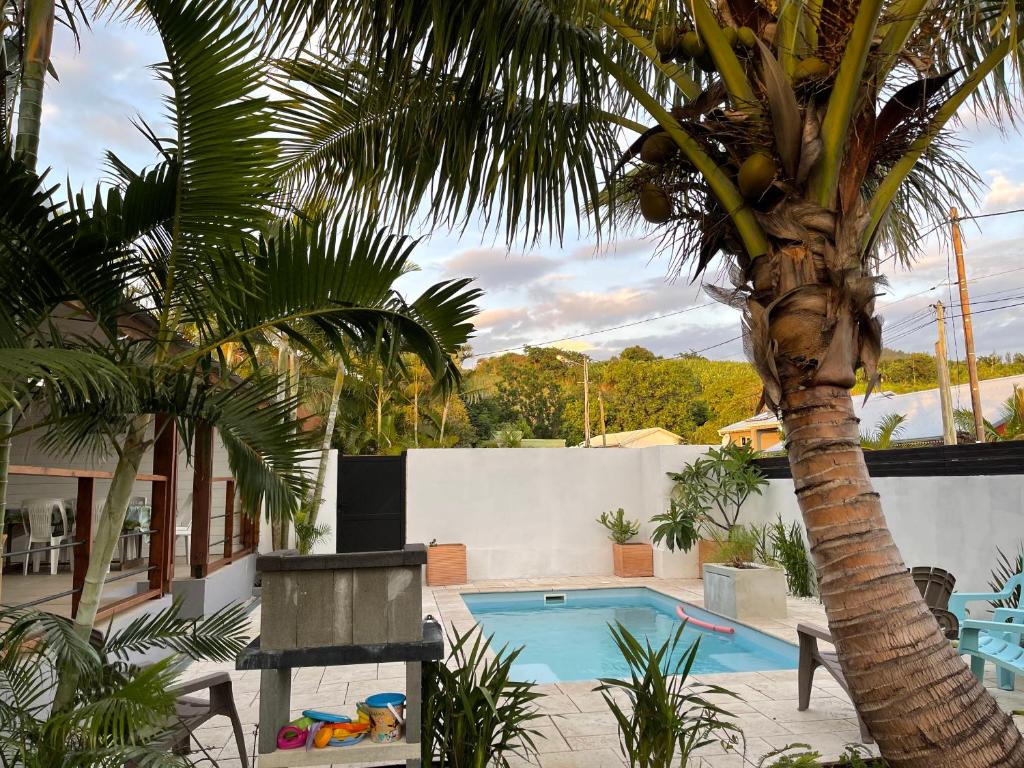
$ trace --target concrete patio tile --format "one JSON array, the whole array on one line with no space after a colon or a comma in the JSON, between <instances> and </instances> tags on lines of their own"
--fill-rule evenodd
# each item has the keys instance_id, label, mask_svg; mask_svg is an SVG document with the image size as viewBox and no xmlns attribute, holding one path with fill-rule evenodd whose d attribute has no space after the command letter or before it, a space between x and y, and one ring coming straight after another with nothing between
<instances>
[{"instance_id":1,"label":"concrete patio tile","mask_svg":"<svg viewBox=\"0 0 1024 768\"><path fill-rule=\"evenodd\" d=\"M591 750L543 754L538 757L541 768L621 768L624 764L618 753L608 749Z\"/></svg>"},{"instance_id":2,"label":"concrete patio tile","mask_svg":"<svg viewBox=\"0 0 1024 768\"><path fill-rule=\"evenodd\" d=\"M801 738L805 736L823 734L833 734L850 730L856 730L859 735L859 726L855 718L841 720L791 721L780 720L779 722L796 736Z\"/></svg>"},{"instance_id":3,"label":"concrete patio tile","mask_svg":"<svg viewBox=\"0 0 1024 768\"><path fill-rule=\"evenodd\" d=\"M327 668L321 680L321 686L329 683L342 682L348 682L377 679L378 675L377 669L377 665L371 664L365 665L342 666Z\"/></svg>"},{"instance_id":4,"label":"concrete patio tile","mask_svg":"<svg viewBox=\"0 0 1024 768\"><path fill-rule=\"evenodd\" d=\"M546 695L536 700L534 703L539 712L550 715L575 714L580 711L569 696L564 694L557 694L553 695Z\"/></svg>"},{"instance_id":5,"label":"concrete patio tile","mask_svg":"<svg viewBox=\"0 0 1024 768\"><path fill-rule=\"evenodd\" d=\"M570 746L557 728L553 726L537 727L535 730L539 732L533 737L536 749L539 754L570 751Z\"/></svg>"},{"instance_id":6,"label":"concrete patio tile","mask_svg":"<svg viewBox=\"0 0 1024 768\"><path fill-rule=\"evenodd\" d=\"M756 737L765 737L782 734L787 735L792 735L790 731L779 722L760 713L743 713L736 716L733 721L742 731L747 738Z\"/></svg>"},{"instance_id":7,"label":"concrete patio tile","mask_svg":"<svg viewBox=\"0 0 1024 768\"><path fill-rule=\"evenodd\" d=\"M759 712L777 720L792 721L838 720L856 718L856 712L851 705L835 698L827 699L823 695L811 700L808 710L802 712L798 710L798 699L752 702L753 708Z\"/></svg>"},{"instance_id":8,"label":"concrete patio tile","mask_svg":"<svg viewBox=\"0 0 1024 768\"><path fill-rule=\"evenodd\" d=\"M557 683L556 687L563 693L571 695L576 694L582 694L591 693L598 684L596 681L565 681Z\"/></svg>"},{"instance_id":9,"label":"concrete patio tile","mask_svg":"<svg viewBox=\"0 0 1024 768\"><path fill-rule=\"evenodd\" d=\"M561 733L567 738L579 736L593 736L605 733L612 733L616 732L617 725L614 717L611 713L607 712L593 712L569 714L554 718L555 724Z\"/></svg>"},{"instance_id":10,"label":"concrete patio tile","mask_svg":"<svg viewBox=\"0 0 1024 768\"><path fill-rule=\"evenodd\" d=\"M585 712L608 711L608 705L600 693L577 693L568 695L572 702L580 712Z\"/></svg>"},{"instance_id":11,"label":"concrete patio tile","mask_svg":"<svg viewBox=\"0 0 1024 768\"><path fill-rule=\"evenodd\" d=\"M609 749L620 755L620 739L617 729L613 731L589 736L576 736L567 738L566 740L573 751L578 751L598 749Z\"/></svg>"}]
</instances>

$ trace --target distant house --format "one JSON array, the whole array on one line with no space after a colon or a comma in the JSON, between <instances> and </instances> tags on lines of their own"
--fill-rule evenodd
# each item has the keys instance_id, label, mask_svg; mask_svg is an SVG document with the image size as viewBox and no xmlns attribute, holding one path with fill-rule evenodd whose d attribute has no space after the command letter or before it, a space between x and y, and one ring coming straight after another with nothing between
<instances>
[{"instance_id":1,"label":"distant house","mask_svg":"<svg viewBox=\"0 0 1024 768\"><path fill-rule=\"evenodd\" d=\"M591 447L626 448L634 448L665 445L683 445L684 439L680 436L661 427L650 428L603 434L598 433L591 436ZM578 447L582 447L586 444L581 442Z\"/></svg>"},{"instance_id":2,"label":"distant house","mask_svg":"<svg viewBox=\"0 0 1024 768\"><path fill-rule=\"evenodd\" d=\"M936 388L903 394L884 392L873 394L865 404L862 396L854 396L855 413L860 418L860 432L867 434L875 431L883 418L894 413L907 417L901 433L895 444L931 442L942 443L943 430L939 390ZM770 450L780 443L779 430L781 425L774 413L763 412L750 418L719 429L723 445L731 443L749 445L756 450ZM1003 405L1013 394L1015 386L1024 388L1024 374L983 380L979 384L984 418L998 429L1002 424ZM971 410L970 385L963 383L951 388L953 408Z\"/></svg>"},{"instance_id":3,"label":"distant house","mask_svg":"<svg viewBox=\"0 0 1024 768\"><path fill-rule=\"evenodd\" d=\"M769 450L780 444L780 423L775 413L764 411L752 417L729 425L718 430L723 445L734 444L749 446L754 450L759 451Z\"/></svg>"}]
</instances>

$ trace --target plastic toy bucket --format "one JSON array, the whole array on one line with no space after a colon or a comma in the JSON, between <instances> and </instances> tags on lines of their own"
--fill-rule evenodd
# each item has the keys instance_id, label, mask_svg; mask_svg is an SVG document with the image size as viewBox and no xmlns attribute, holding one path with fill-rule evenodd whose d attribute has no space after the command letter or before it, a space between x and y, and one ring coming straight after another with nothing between
<instances>
[{"instance_id":1,"label":"plastic toy bucket","mask_svg":"<svg viewBox=\"0 0 1024 768\"><path fill-rule=\"evenodd\" d=\"M405 715L406 695L399 693L381 693L367 697L366 701L358 703L357 708L366 713L370 720L371 726L369 734L371 742L384 743L397 741L402 737Z\"/></svg>"}]
</instances>

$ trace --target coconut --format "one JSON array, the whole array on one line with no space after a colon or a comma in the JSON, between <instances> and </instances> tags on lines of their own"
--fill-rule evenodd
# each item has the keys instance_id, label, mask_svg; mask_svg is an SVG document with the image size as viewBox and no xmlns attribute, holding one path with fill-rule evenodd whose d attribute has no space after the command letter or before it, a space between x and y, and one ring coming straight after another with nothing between
<instances>
[{"instance_id":1,"label":"coconut","mask_svg":"<svg viewBox=\"0 0 1024 768\"><path fill-rule=\"evenodd\" d=\"M666 223L672 216L672 203L667 193L660 187L651 183L646 183L640 193L639 204L641 213L646 220L652 223Z\"/></svg>"},{"instance_id":2,"label":"coconut","mask_svg":"<svg viewBox=\"0 0 1024 768\"><path fill-rule=\"evenodd\" d=\"M672 159L678 152L678 147L674 140L666 133L656 133L645 140L640 149L640 157L643 162L661 165Z\"/></svg>"},{"instance_id":3,"label":"coconut","mask_svg":"<svg viewBox=\"0 0 1024 768\"><path fill-rule=\"evenodd\" d=\"M676 29L672 26L660 26L655 30L654 41L655 45L659 53L664 54L670 54L676 46Z\"/></svg>"},{"instance_id":4,"label":"coconut","mask_svg":"<svg viewBox=\"0 0 1024 768\"><path fill-rule=\"evenodd\" d=\"M729 46L734 48L737 46L738 40L737 30L730 26L724 26L721 31Z\"/></svg>"},{"instance_id":5,"label":"coconut","mask_svg":"<svg viewBox=\"0 0 1024 768\"><path fill-rule=\"evenodd\" d=\"M707 50L705 45L695 30L686 33L682 36L681 43L682 50L688 58L695 59L705 54Z\"/></svg>"},{"instance_id":6,"label":"coconut","mask_svg":"<svg viewBox=\"0 0 1024 768\"><path fill-rule=\"evenodd\" d=\"M778 173L778 169L773 158L763 152L758 152L751 155L741 164L738 175L738 186L741 193L747 200L755 200L759 198L768 190Z\"/></svg>"},{"instance_id":7,"label":"coconut","mask_svg":"<svg viewBox=\"0 0 1024 768\"><path fill-rule=\"evenodd\" d=\"M793 73L793 78L794 82L800 82L813 79L816 80L825 77L829 71L827 64L818 57L812 56L800 61L795 67Z\"/></svg>"},{"instance_id":8,"label":"coconut","mask_svg":"<svg viewBox=\"0 0 1024 768\"><path fill-rule=\"evenodd\" d=\"M712 73L717 71L716 65L710 53L706 53L696 59L696 64L701 70L707 73Z\"/></svg>"},{"instance_id":9,"label":"coconut","mask_svg":"<svg viewBox=\"0 0 1024 768\"><path fill-rule=\"evenodd\" d=\"M744 26L737 29L737 40L739 44L748 49L754 49L757 45L757 36L752 28Z\"/></svg>"}]
</instances>

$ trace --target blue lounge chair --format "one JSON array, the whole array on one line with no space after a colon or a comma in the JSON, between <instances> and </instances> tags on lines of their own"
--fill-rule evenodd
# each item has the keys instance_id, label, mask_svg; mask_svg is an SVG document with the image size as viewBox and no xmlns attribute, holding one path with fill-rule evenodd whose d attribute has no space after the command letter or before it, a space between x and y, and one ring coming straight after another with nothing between
<instances>
[{"instance_id":1,"label":"blue lounge chair","mask_svg":"<svg viewBox=\"0 0 1024 768\"><path fill-rule=\"evenodd\" d=\"M1000 593L954 593L949 599L949 610L958 618L960 625L959 652L970 655L972 672L979 680L983 680L985 661L993 663L997 670L998 685L1002 690L1013 691L1015 674L1024 674L1024 649L1021 645L1021 640L1024 635L1024 609L997 608L990 620L984 620L967 618L967 604L976 601L1004 600L1012 596L1024 583L1024 572L1010 579Z\"/></svg>"}]
</instances>

